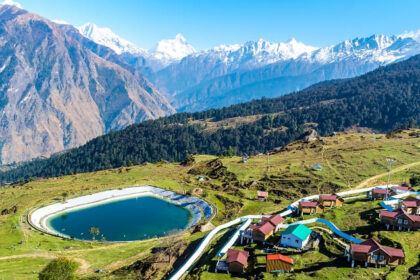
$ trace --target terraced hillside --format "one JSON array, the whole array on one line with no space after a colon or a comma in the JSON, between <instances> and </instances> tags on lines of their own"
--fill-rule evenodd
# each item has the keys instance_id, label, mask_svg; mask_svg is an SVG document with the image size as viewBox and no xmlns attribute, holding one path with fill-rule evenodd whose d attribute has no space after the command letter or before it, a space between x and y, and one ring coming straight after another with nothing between
<instances>
[{"instance_id":1,"label":"terraced hillside","mask_svg":"<svg viewBox=\"0 0 420 280\"><path fill-rule=\"evenodd\" d=\"M249 157L245 164L240 157L219 157L204 155L195 156L180 164L163 162L118 168L90 173L84 173L28 182L24 184L0 188L0 211L6 209L8 213L0 216L0 279L36 279L39 271L54 257L67 256L76 260L80 265L78 272L83 279L93 276L104 279L135 279L141 275L144 279L157 279L165 277L185 259L211 227L247 214L266 214L280 211L291 201L308 194L325 193L357 187L362 183L368 186L384 183L387 172L386 156L397 159L390 180L396 184L407 180L416 175L420 175L420 162L419 130L398 131L388 135L378 134L375 141L371 134L353 133L340 133L335 136L322 138L309 143L298 141L290 144L280 151L271 154L268 165L266 155ZM105 190L137 185L148 184L203 198L215 205L218 210L210 224L201 225L177 236L127 243L108 243L65 240L36 232L26 222L26 214L35 207L60 202L65 191L69 198ZM315 275L306 265L311 256L302 256L297 276L304 279L310 276L346 279L351 276L364 276L368 279L377 279L378 275L391 278L398 274L383 270L359 270L341 266L331 268L340 257L330 250L317 252L316 259L320 264L332 262L330 267L326 266ZM359 205L356 201L354 205L328 218L344 229L356 233L361 229L374 225L362 216L365 211L370 211L368 204ZM397 271L406 273L416 265L416 248L413 242L419 238L418 233L405 233L403 240L395 233L379 231L375 233L403 246L409 256L409 261ZM215 279L213 274L209 274L212 263L201 263L207 258L212 258L219 243L215 244L200 262L192 276L204 279ZM269 196L267 203L256 201L256 190L268 190ZM169 264L166 254L168 240L175 245L175 256ZM322 171L313 171L313 166L316 162L323 166ZM94 274L98 268L103 270L103 274ZM351 221L342 218L355 217ZM226 238L230 233L226 233L221 239ZM218 274L224 280L226 275ZM364 181L374 176L374 180ZM332 243L325 246L336 246ZM364 231L362 235L370 234Z\"/></svg>"}]
</instances>

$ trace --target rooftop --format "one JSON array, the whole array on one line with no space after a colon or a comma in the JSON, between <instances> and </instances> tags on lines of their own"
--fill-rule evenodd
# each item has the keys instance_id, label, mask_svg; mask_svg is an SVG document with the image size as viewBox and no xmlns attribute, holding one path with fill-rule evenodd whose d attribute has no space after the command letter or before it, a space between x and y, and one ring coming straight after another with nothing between
<instances>
[{"instance_id":1,"label":"rooftop","mask_svg":"<svg viewBox=\"0 0 420 280\"><path fill-rule=\"evenodd\" d=\"M227 263L236 262L238 262L246 266L248 257L248 252L246 251L237 250L233 249L229 249L227 253Z\"/></svg>"},{"instance_id":2,"label":"rooftop","mask_svg":"<svg viewBox=\"0 0 420 280\"><path fill-rule=\"evenodd\" d=\"M276 254L272 255L267 255L266 259L267 261L272 260L280 260L284 262L286 262L293 265L294 263L293 259L289 257L285 256L281 254Z\"/></svg>"},{"instance_id":3,"label":"rooftop","mask_svg":"<svg viewBox=\"0 0 420 280\"><path fill-rule=\"evenodd\" d=\"M318 207L316 206L320 203L317 201L301 201L299 202L302 207Z\"/></svg>"},{"instance_id":4,"label":"rooftop","mask_svg":"<svg viewBox=\"0 0 420 280\"><path fill-rule=\"evenodd\" d=\"M419 207L420 205L420 199L418 199L414 197L407 197L407 198L403 200L403 204L408 207Z\"/></svg>"},{"instance_id":5,"label":"rooftop","mask_svg":"<svg viewBox=\"0 0 420 280\"><path fill-rule=\"evenodd\" d=\"M255 227L255 229L258 229L260 231L265 235L266 235L273 231L276 228L269 222L267 221L263 223L259 226Z\"/></svg>"},{"instance_id":6,"label":"rooftop","mask_svg":"<svg viewBox=\"0 0 420 280\"><path fill-rule=\"evenodd\" d=\"M360 244L351 243L351 249L353 252L366 253L370 253L379 249L386 253L387 255L391 257L395 257L404 258L405 256L403 250L389 247L382 246L382 245L372 238L367 240Z\"/></svg>"},{"instance_id":7,"label":"rooftop","mask_svg":"<svg viewBox=\"0 0 420 280\"><path fill-rule=\"evenodd\" d=\"M262 218L262 221L265 222L270 222L272 225L277 226L277 225L282 223L284 220L280 215L276 214L277 215L272 215L272 216L267 218L265 217Z\"/></svg>"},{"instance_id":8,"label":"rooftop","mask_svg":"<svg viewBox=\"0 0 420 280\"><path fill-rule=\"evenodd\" d=\"M312 232L312 230L302 224L296 224L288 227L282 234L292 234L302 240L306 240L308 237Z\"/></svg>"}]
</instances>

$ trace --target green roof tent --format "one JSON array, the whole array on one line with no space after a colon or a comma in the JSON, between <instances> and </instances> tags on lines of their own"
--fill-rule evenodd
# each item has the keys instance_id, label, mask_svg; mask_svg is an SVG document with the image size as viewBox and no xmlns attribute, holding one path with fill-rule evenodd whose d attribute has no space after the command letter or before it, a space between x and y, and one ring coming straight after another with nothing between
<instances>
[{"instance_id":1,"label":"green roof tent","mask_svg":"<svg viewBox=\"0 0 420 280\"><path fill-rule=\"evenodd\" d=\"M309 235L311 234L312 230L302 224L297 224L289 226L285 231L282 232L283 235L288 234L292 234L302 240L306 240Z\"/></svg>"}]
</instances>

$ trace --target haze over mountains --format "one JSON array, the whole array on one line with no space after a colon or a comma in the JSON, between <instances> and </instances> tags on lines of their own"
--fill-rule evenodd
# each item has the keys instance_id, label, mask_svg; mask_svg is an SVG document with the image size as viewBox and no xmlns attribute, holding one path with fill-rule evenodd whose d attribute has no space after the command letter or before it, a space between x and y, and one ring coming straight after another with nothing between
<instances>
[{"instance_id":1,"label":"haze over mountains","mask_svg":"<svg viewBox=\"0 0 420 280\"><path fill-rule=\"evenodd\" d=\"M80 145L95 137L106 133L112 129L121 129L133 123L174 113L173 109L164 97L133 67L124 62L115 52L108 48L97 44L85 38L72 25L60 25L17 7L8 5L0 5L0 163L9 163L26 160L39 156L43 156Z\"/></svg>"},{"instance_id":2,"label":"haze over mountains","mask_svg":"<svg viewBox=\"0 0 420 280\"><path fill-rule=\"evenodd\" d=\"M405 59L420 52L420 31L395 36L375 35L365 38L358 38L322 48L307 45L294 39L279 44L261 39L233 45L222 45L206 50L197 50L179 33L172 39L159 41L152 49L147 50L119 37L108 28L99 27L91 23L77 27L58 21L51 21L24 10L18 4L8 1L15 6L0 5L0 125L0 164L23 161L57 152L81 145L93 138L113 130L118 130L134 123L157 118L178 112L190 112L222 107L263 97L273 97L296 91L325 80L354 77L363 74L380 66Z\"/></svg>"},{"instance_id":3,"label":"haze over mountains","mask_svg":"<svg viewBox=\"0 0 420 280\"><path fill-rule=\"evenodd\" d=\"M420 52L420 32L413 32L395 36L377 35L349 40L330 46L320 48L306 45L293 39L283 43L272 43L262 39L234 45L223 45L208 50L196 51L184 39L180 40L167 41L166 47L161 49L162 54L170 49L172 59L159 64L159 57L151 55L155 50L139 52L132 51L122 52L122 57L129 63L135 66L146 75L159 90L165 94L177 111L197 111L226 106L263 97L273 97L299 90L318 82L326 80L352 77L363 74L378 67L407 58ZM114 44L108 40L107 46L117 51L119 43ZM82 34L95 41L94 37L80 29ZM114 38L119 37L113 33Z\"/></svg>"}]
</instances>

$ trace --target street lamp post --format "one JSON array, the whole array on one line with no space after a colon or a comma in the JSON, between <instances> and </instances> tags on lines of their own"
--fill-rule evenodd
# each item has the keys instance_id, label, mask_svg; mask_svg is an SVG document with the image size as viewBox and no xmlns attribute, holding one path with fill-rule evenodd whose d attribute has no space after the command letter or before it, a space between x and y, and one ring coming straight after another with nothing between
<instances>
[{"instance_id":1,"label":"street lamp post","mask_svg":"<svg viewBox=\"0 0 420 280\"><path fill-rule=\"evenodd\" d=\"M392 164L395 160L391 158L386 158L386 161L389 163L388 174L387 186L386 189L385 200L388 200L389 185L390 179L390 175L392 167Z\"/></svg>"}]
</instances>

